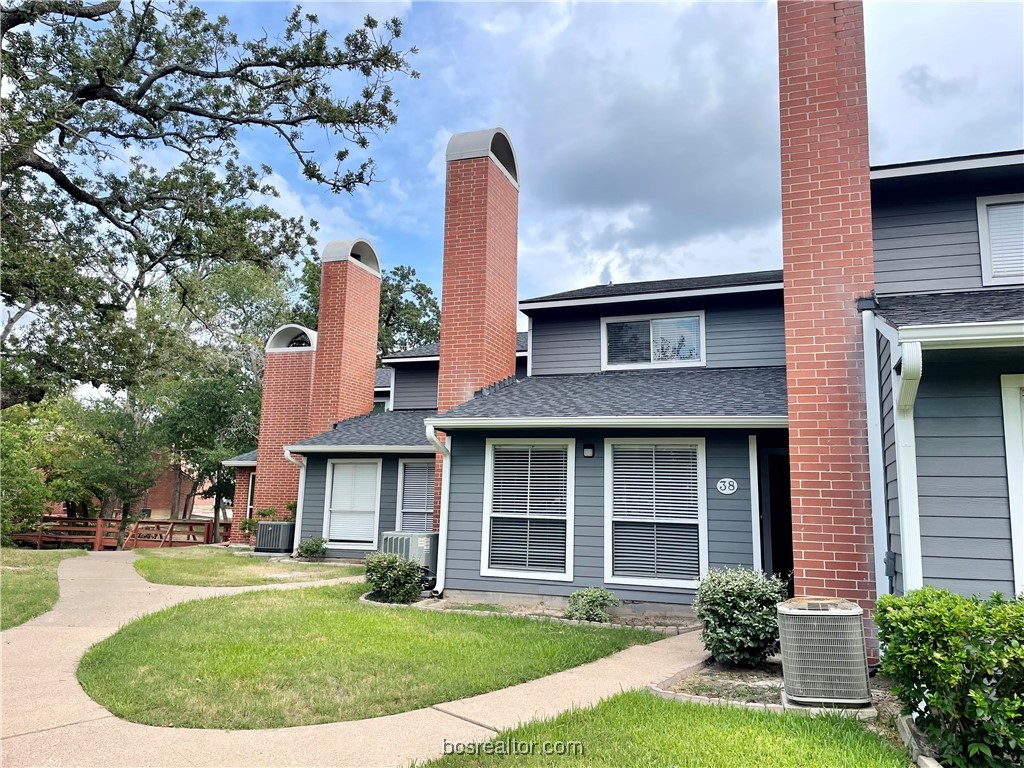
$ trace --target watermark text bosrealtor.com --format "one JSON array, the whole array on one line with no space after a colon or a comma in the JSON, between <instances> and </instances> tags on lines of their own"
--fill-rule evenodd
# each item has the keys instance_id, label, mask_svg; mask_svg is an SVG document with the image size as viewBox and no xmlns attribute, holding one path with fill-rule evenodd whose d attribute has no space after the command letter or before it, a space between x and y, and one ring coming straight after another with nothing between
<instances>
[{"instance_id":1,"label":"watermark text bosrealtor.com","mask_svg":"<svg viewBox=\"0 0 1024 768\"><path fill-rule=\"evenodd\" d=\"M584 746L582 742L572 741L541 741L510 739L504 739L486 742L449 742L446 738L443 742L443 754L448 755L495 755L526 756L538 754L548 756L584 756Z\"/></svg>"}]
</instances>

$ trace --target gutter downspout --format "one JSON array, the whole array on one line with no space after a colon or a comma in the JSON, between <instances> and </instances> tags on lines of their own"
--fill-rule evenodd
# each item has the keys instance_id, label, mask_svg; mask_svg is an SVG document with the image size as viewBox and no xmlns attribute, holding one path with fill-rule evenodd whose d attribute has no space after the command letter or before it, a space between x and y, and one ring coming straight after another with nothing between
<instances>
[{"instance_id":1,"label":"gutter downspout","mask_svg":"<svg viewBox=\"0 0 1024 768\"><path fill-rule=\"evenodd\" d=\"M284 450L284 456L287 461L300 467L298 495L296 501L295 524L295 536L293 542L293 546L292 557L297 556L297 552L301 537L301 518L302 512L306 478L306 456L301 456L297 459L286 447Z\"/></svg>"},{"instance_id":2,"label":"gutter downspout","mask_svg":"<svg viewBox=\"0 0 1024 768\"><path fill-rule=\"evenodd\" d=\"M901 375L893 377L898 387L895 397L895 416L894 420L900 513L900 525L903 571L903 593L923 587L922 547L920 525L914 407L923 371L923 357L920 341L900 342L901 360Z\"/></svg>"},{"instance_id":3,"label":"gutter downspout","mask_svg":"<svg viewBox=\"0 0 1024 768\"><path fill-rule=\"evenodd\" d=\"M447 539L448 515L450 484L451 452L449 446L439 438L432 424L426 422L425 427L427 439L442 456L442 475L439 522L439 543L437 574L435 586L432 592L433 596L440 596L443 592L445 584ZM451 436L447 436L447 440L451 441Z\"/></svg>"},{"instance_id":4,"label":"gutter downspout","mask_svg":"<svg viewBox=\"0 0 1024 768\"><path fill-rule=\"evenodd\" d=\"M888 550L887 518L884 469L884 454L881 415L879 362L875 312L871 309L866 309L861 312L864 341L865 386L868 438L870 491L872 514L876 597L890 592L886 566L886 554Z\"/></svg>"}]
</instances>

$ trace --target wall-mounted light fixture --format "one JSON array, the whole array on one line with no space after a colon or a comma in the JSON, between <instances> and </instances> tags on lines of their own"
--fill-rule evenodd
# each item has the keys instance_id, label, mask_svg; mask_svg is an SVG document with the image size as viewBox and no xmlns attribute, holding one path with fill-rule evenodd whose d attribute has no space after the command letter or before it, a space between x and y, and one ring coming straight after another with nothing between
<instances>
[{"instance_id":1,"label":"wall-mounted light fixture","mask_svg":"<svg viewBox=\"0 0 1024 768\"><path fill-rule=\"evenodd\" d=\"M585 444L583 447L583 454L584 458L593 458L595 454L595 446L592 444Z\"/></svg>"}]
</instances>

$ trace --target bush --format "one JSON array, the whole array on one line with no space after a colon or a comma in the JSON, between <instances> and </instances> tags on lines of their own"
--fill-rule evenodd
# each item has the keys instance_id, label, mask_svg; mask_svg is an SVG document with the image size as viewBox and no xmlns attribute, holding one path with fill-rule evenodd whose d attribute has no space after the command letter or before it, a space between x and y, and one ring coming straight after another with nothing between
<instances>
[{"instance_id":1,"label":"bush","mask_svg":"<svg viewBox=\"0 0 1024 768\"><path fill-rule=\"evenodd\" d=\"M423 574L419 566L414 562L395 554L377 552L367 556L365 561L367 582L373 587L373 597L381 602L394 603L411 603L419 597L422 589Z\"/></svg>"},{"instance_id":2,"label":"bush","mask_svg":"<svg viewBox=\"0 0 1024 768\"><path fill-rule=\"evenodd\" d=\"M743 568L710 570L701 580L696 595L695 612L702 624L701 639L705 647L717 661L741 666L756 666L778 651L779 643L776 604L786 599L788 586L778 577Z\"/></svg>"},{"instance_id":3,"label":"bush","mask_svg":"<svg viewBox=\"0 0 1024 768\"><path fill-rule=\"evenodd\" d=\"M316 537L300 542L297 548L297 554L300 558L309 559L322 559L326 557L327 551L326 540L321 537Z\"/></svg>"},{"instance_id":4,"label":"bush","mask_svg":"<svg viewBox=\"0 0 1024 768\"><path fill-rule=\"evenodd\" d=\"M244 518L239 521L239 529L245 534L250 536L254 535L257 531L259 520L252 518Z\"/></svg>"},{"instance_id":5,"label":"bush","mask_svg":"<svg viewBox=\"0 0 1024 768\"><path fill-rule=\"evenodd\" d=\"M588 587L574 592L569 596L567 609L562 616L568 619L609 623L608 608L619 605L621 601L610 591L602 588L594 587Z\"/></svg>"},{"instance_id":6,"label":"bush","mask_svg":"<svg viewBox=\"0 0 1024 768\"><path fill-rule=\"evenodd\" d=\"M254 511L254 518L259 520L272 521L276 520L279 514L279 510L275 507L270 507Z\"/></svg>"},{"instance_id":7,"label":"bush","mask_svg":"<svg viewBox=\"0 0 1024 768\"><path fill-rule=\"evenodd\" d=\"M925 587L902 597L881 595L874 615L884 652L881 671L893 681L893 692L904 702L904 712L917 714L916 722L948 766L968 767L1021 766L1024 758L1024 601L1006 600L997 594L987 600L963 597L935 587Z\"/></svg>"}]
</instances>

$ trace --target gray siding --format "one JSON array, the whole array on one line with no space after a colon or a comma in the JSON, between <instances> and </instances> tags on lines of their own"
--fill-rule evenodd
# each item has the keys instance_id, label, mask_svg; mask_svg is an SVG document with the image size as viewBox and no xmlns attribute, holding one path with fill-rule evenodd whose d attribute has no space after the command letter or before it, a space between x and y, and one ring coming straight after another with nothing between
<instances>
[{"instance_id":1,"label":"gray siding","mask_svg":"<svg viewBox=\"0 0 1024 768\"><path fill-rule=\"evenodd\" d=\"M429 409L437 408L438 363L436 362L421 364L412 363L395 365L393 404L394 410Z\"/></svg>"},{"instance_id":2,"label":"gray siding","mask_svg":"<svg viewBox=\"0 0 1024 768\"><path fill-rule=\"evenodd\" d=\"M903 573L900 531L898 484L895 441L895 408L893 396L891 349L887 338L879 334L878 341L880 393L885 490L888 545L888 550L894 554L895 562L895 573L890 579L890 585L894 594L903 594Z\"/></svg>"},{"instance_id":3,"label":"gray siding","mask_svg":"<svg viewBox=\"0 0 1024 768\"><path fill-rule=\"evenodd\" d=\"M366 454L321 455L307 456L305 489L303 500L300 541L323 536L323 528L328 460L346 458L367 458ZM400 458L423 458L423 456L400 456L390 455L383 457L380 496L380 511L378 529L378 543L382 533L395 530L397 516L398 464ZM349 550L329 549L329 557L360 559L367 554L368 550Z\"/></svg>"},{"instance_id":4,"label":"gray siding","mask_svg":"<svg viewBox=\"0 0 1024 768\"><path fill-rule=\"evenodd\" d=\"M706 363L708 367L776 366L785 364L785 345L783 308L780 300L777 304L748 306L705 310ZM567 319L534 319L532 353L532 375L599 372L601 368L601 321L599 317ZM609 308L609 316L626 312Z\"/></svg>"},{"instance_id":5,"label":"gray siding","mask_svg":"<svg viewBox=\"0 0 1024 768\"><path fill-rule=\"evenodd\" d=\"M505 437L576 437L574 544L574 582L564 582L486 577L480 575L485 436L463 431L454 435L449 504L446 588L554 596L565 596L585 586L604 586L604 438L609 437L644 437L697 436L706 438L708 509L709 565L714 567L743 565L753 567L748 442L748 433L734 430L704 432L628 434L591 431L572 433L505 433ZM674 588L638 587L613 584L606 586L624 600L689 605L692 601L692 591ZM732 477L740 484L737 492L730 496L721 495L714 486L721 477ZM596 452L593 458L583 458L583 444L593 444Z\"/></svg>"},{"instance_id":6,"label":"gray siding","mask_svg":"<svg viewBox=\"0 0 1024 768\"><path fill-rule=\"evenodd\" d=\"M925 582L966 594L1013 593L1012 558L1007 477L1000 380L1002 374L1024 372L1024 358L1019 350L968 350L951 352L925 352L924 373L915 405L915 420L923 576Z\"/></svg>"}]
</instances>

